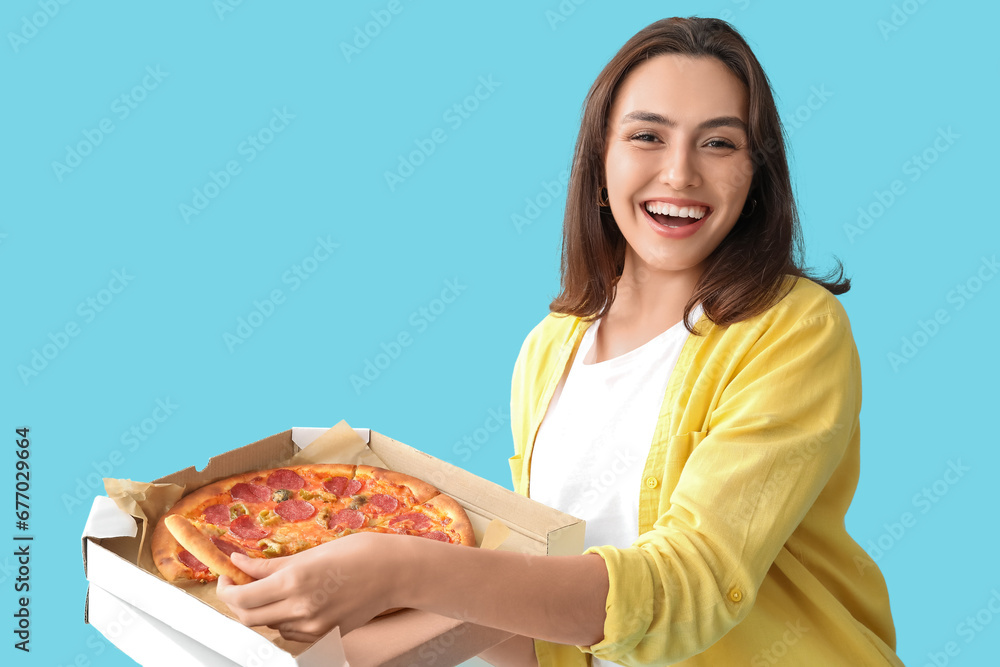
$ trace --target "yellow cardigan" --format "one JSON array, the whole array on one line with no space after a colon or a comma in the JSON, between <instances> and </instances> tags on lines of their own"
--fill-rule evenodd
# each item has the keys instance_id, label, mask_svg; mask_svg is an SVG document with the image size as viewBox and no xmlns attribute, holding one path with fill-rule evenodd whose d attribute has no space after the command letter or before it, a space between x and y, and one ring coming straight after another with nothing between
<instances>
[{"instance_id":1,"label":"yellow cardigan","mask_svg":"<svg viewBox=\"0 0 1000 667\"><path fill-rule=\"evenodd\" d=\"M588 665L588 654L624 665L757 666L784 665L834 666L903 665L895 653L895 634L884 577L873 561L847 533L843 522L859 478L861 383L860 362L846 313L837 298L812 280L788 277L795 282L791 292L761 316L720 328L702 315L695 328L705 336L688 336L667 386L640 487L639 538L629 547L595 546L584 551L604 558L610 579L604 640L588 648L534 641L540 667ZM510 460L515 491L528 496L532 445L553 393L588 326L576 317L550 314L526 337L513 371L511 409L515 454Z\"/></svg>"}]
</instances>

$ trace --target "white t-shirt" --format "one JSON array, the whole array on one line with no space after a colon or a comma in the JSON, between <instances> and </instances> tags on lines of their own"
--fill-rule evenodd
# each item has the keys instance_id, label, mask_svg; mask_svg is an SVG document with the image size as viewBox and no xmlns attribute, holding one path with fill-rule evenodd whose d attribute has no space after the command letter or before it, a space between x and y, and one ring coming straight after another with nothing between
<instances>
[{"instance_id":1,"label":"white t-shirt","mask_svg":"<svg viewBox=\"0 0 1000 667\"><path fill-rule=\"evenodd\" d=\"M584 362L592 348L600 323L599 319L585 332L568 374L564 375L556 389L538 432L531 456L529 495L532 499L586 521L585 548L604 544L626 549L638 538L639 498L643 472L669 378L689 333L681 321L638 348L606 361L590 364ZM700 304L690 314L690 322L696 322L703 311ZM612 664L595 659L593 665Z\"/></svg>"}]
</instances>

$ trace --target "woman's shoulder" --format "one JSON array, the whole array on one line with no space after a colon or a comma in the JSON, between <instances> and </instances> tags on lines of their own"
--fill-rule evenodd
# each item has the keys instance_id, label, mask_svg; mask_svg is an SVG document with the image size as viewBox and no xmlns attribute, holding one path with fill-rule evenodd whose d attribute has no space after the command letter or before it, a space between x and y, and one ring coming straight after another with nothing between
<instances>
[{"instance_id":1,"label":"woman's shoulder","mask_svg":"<svg viewBox=\"0 0 1000 667\"><path fill-rule=\"evenodd\" d=\"M830 291L818 283L806 277L785 275L786 284L791 284L791 288L788 293L771 308L776 310L776 314L787 318L802 319L809 319L813 317L828 316L847 322L848 318L845 310L839 299Z\"/></svg>"},{"instance_id":2,"label":"woman's shoulder","mask_svg":"<svg viewBox=\"0 0 1000 667\"><path fill-rule=\"evenodd\" d=\"M523 341L518 356L518 363L536 366L555 362L567 346L571 347L579 341L583 333L592 324L579 317L562 313L553 312L547 315L531 329Z\"/></svg>"},{"instance_id":3,"label":"woman's shoulder","mask_svg":"<svg viewBox=\"0 0 1000 667\"><path fill-rule=\"evenodd\" d=\"M578 317L562 313L548 313L539 323L537 323L527 335L522 346L522 352L526 350L538 350L544 348L550 348L560 349L565 343L574 340L576 336L586 329L589 324Z\"/></svg>"},{"instance_id":4,"label":"woman's shoulder","mask_svg":"<svg viewBox=\"0 0 1000 667\"><path fill-rule=\"evenodd\" d=\"M806 277L786 275L780 299L765 311L757 315L733 324L717 333L721 335L743 335L753 339L763 336L770 338L780 337L785 333L810 323L818 324L817 320L825 320L825 325L851 338L851 326L847 313L837 296L818 283Z\"/></svg>"}]
</instances>

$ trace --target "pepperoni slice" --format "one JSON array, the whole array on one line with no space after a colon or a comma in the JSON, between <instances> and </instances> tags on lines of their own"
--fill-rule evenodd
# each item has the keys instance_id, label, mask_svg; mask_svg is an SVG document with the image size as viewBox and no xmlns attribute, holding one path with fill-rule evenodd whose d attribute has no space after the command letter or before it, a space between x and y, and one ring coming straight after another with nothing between
<instances>
[{"instance_id":1,"label":"pepperoni slice","mask_svg":"<svg viewBox=\"0 0 1000 667\"><path fill-rule=\"evenodd\" d=\"M230 491L230 495L236 500L251 502L265 502L271 499L271 491L266 487L261 485L245 483L241 482L233 486Z\"/></svg>"},{"instance_id":2,"label":"pepperoni slice","mask_svg":"<svg viewBox=\"0 0 1000 667\"><path fill-rule=\"evenodd\" d=\"M382 513L388 513L396 510L399 504L396 498L385 494L374 494L369 498L368 502L377 508Z\"/></svg>"},{"instance_id":3,"label":"pepperoni slice","mask_svg":"<svg viewBox=\"0 0 1000 667\"><path fill-rule=\"evenodd\" d=\"M324 482L323 487L329 492L338 497L345 495L347 485L350 480L346 477L338 476Z\"/></svg>"},{"instance_id":4,"label":"pepperoni slice","mask_svg":"<svg viewBox=\"0 0 1000 667\"><path fill-rule=\"evenodd\" d=\"M303 500L297 499L290 499L277 504L274 510L280 517L290 522L296 522L306 520L312 517L316 512L316 508L311 504Z\"/></svg>"},{"instance_id":5,"label":"pepperoni slice","mask_svg":"<svg viewBox=\"0 0 1000 667\"><path fill-rule=\"evenodd\" d=\"M418 512L408 512L410 513L403 514L390 520L390 525L393 525L404 522L409 522L414 530L425 530L432 526L430 518L423 514Z\"/></svg>"},{"instance_id":6,"label":"pepperoni slice","mask_svg":"<svg viewBox=\"0 0 1000 667\"><path fill-rule=\"evenodd\" d=\"M178 554L178 559L186 566L190 568L197 573L202 572L208 572L209 568L189 552L185 550L181 550Z\"/></svg>"},{"instance_id":7,"label":"pepperoni slice","mask_svg":"<svg viewBox=\"0 0 1000 667\"><path fill-rule=\"evenodd\" d=\"M268 478L266 483L269 488L276 490L286 489L289 490L296 490L304 488L306 483L304 479L292 470L284 469L279 469L272 473Z\"/></svg>"},{"instance_id":8,"label":"pepperoni slice","mask_svg":"<svg viewBox=\"0 0 1000 667\"><path fill-rule=\"evenodd\" d=\"M235 552L247 555L247 552L242 547L227 541L223 540L218 537L212 537L211 540L213 544L228 556Z\"/></svg>"},{"instance_id":9,"label":"pepperoni slice","mask_svg":"<svg viewBox=\"0 0 1000 667\"><path fill-rule=\"evenodd\" d=\"M337 526L344 526L351 529L357 529L364 525L366 518L364 514L358 510L345 509L330 517L328 525L331 529Z\"/></svg>"},{"instance_id":10,"label":"pepperoni slice","mask_svg":"<svg viewBox=\"0 0 1000 667\"><path fill-rule=\"evenodd\" d=\"M258 540L267 536L269 531L258 525L252 517L248 515L242 515L233 520L230 526L230 531L237 536L246 540Z\"/></svg>"},{"instance_id":11,"label":"pepperoni slice","mask_svg":"<svg viewBox=\"0 0 1000 667\"><path fill-rule=\"evenodd\" d=\"M206 521L214 525L223 526L229 525L230 521L230 511L228 505L222 504L215 504L206 508L203 513Z\"/></svg>"},{"instance_id":12,"label":"pepperoni slice","mask_svg":"<svg viewBox=\"0 0 1000 667\"><path fill-rule=\"evenodd\" d=\"M450 540L444 532L435 530L435 531L421 533L417 534L422 537L439 541L446 542L450 542Z\"/></svg>"},{"instance_id":13,"label":"pepperoni slice","mask_svg":"<svg viewBox=\"0 0 1000 667\"><path fill-rule=\"evenodd\" d=\"M362 484L359 480L349 479L345 477L335 477L323 483L324 488L338 497L343 497L357 494L362 489Z\"/></svg>"}]
</instances>

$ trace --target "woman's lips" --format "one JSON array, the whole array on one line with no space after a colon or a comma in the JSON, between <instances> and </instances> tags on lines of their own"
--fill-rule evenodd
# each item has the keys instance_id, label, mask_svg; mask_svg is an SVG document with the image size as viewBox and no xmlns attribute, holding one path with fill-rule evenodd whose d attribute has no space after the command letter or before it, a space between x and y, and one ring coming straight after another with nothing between
<instances>
[{"instance_id":1,"label":"woman's lips","mask_svg":"<svg viewBox=\"0 0 1000 667\"><path fill-rule=\"evenodd\" d=\"M653 231L660 235L668 238L679 239L688 237L696 233L707 219L713 214L713 210L709 208L708 212L701 218L696 220L688 218L693 221L682 226L672 227L657 221L650 212L646 210L644 202L640 207L643 215Z\"/></svg>"}]
</instances>

